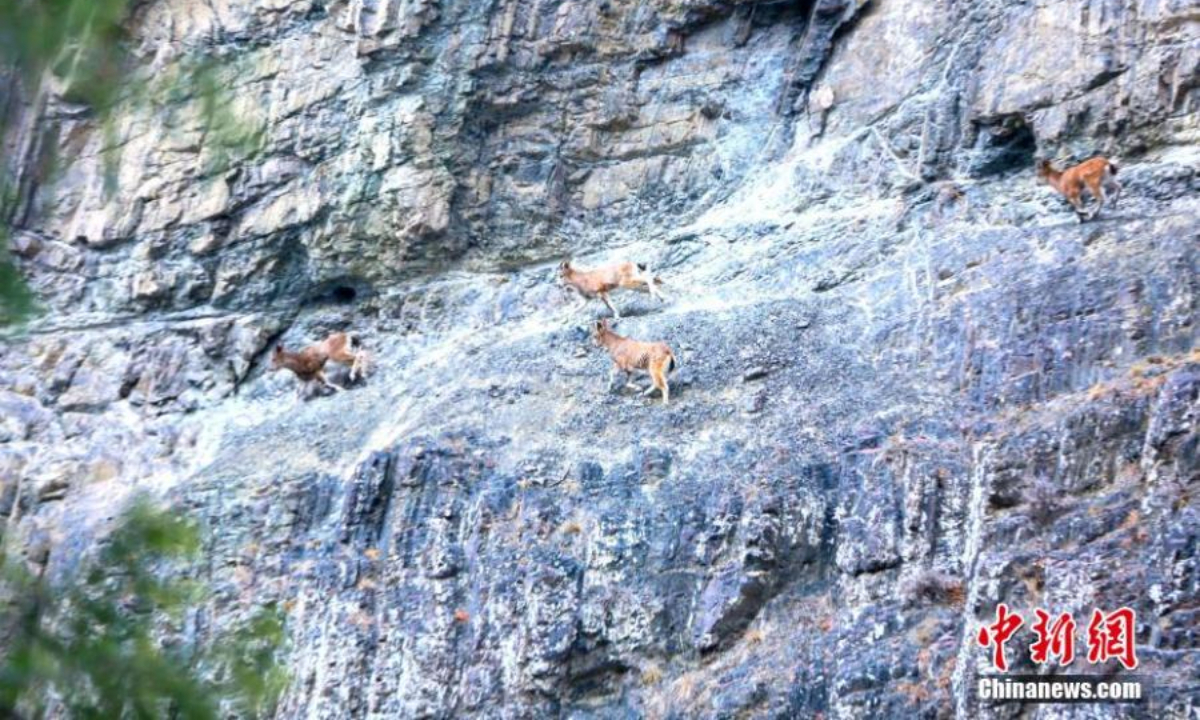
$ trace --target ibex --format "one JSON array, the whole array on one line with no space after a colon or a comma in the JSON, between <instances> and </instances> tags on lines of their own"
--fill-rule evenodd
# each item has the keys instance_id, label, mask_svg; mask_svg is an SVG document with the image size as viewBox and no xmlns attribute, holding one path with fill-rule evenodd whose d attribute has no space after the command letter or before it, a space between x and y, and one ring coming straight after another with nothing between
<instances>
[{"instance_id":1,"label":"ibex","mask_svg":"<svg viewBox=\"0 0 1200 720\"><path fill-rule=\"evenodd\" d=\"M580 270L572 267L570 260L560 264L560 278L564 285L576 291L584 301L598 296L613 313L615 319L620 319L620 313L609 298L609 292L619 288L640 290L649 292L651 296L661 301L666 301L658 286L662 284L662 280L647 270L647 265L628 262L621 262L590 270Z\"/></svg>"},{"instance_id":2,"label":"ibex","mask_svg":"<svg viewBox=\"0 0 1200 720\"><path fill-rule=\"evenodd\" d=\"M613 376L618 372L623 372L625 376L625 386L634 389L640 389L631 382L631 374L635 371L647 372L653 384L642 393L649 396L656 388L661 391L664 406L669 403L669 393L668 376L676 367L674 354L667 344L662 342L647 342L630 339L619 335L611 330L607 320L601 319L596 322L594 330L594 338L597 344L604 347L610 355L614 363Z\"/></svg>"},{"instance_id":3,"label":"ibex","mask_svg":"<svg viewBox=\"0 0 1200 720\"><path fill-rule=\"evenodd\" d=\"M1095 217L1104 206L1107 198L1106 190L1111 191L1111 199L1114 204L1122 189L1120 183L1115 179L1118 169L1116 165L1104 157L1095 157L1063 171L1055 170L1049 160L1043 160L1038 164L1037 171L1038 176L1066 198L1074 208L1081 222ZM1095 209L1088 215L1085 211L1081 195L1085 188L1089 191L1096 203Z\"/></svg>"},{"instance_id":4,"label":"ibex","mask_svg":"<svg viewBox=\"0 0 1200 720\"><path fill-rule=\"evenodd\" d=\"M349 378L352 383L365 375L369 364L370 356L349 333L334 332L318 345L326 352L330 360L349 367Z\"/></svg>"},{"instance_id":5,"label":"ibex","mask_svg":"<svg viewBox=\"0 0 1200 720\"><path fill-rule=\"evenodd\" d=\"M288 352L282 344L277 344L272 355L272 370L285 368L293 372L303 383L300 387L300 392L309 383L314 380L337 391L343 391L345 388L330 381L325 377L324 368L327 362L331 360L350 367L349 377L352 382L366 373L368 356L362 348L354 349L354 338L347 333L335 332L319 343L310 346L298 352Z\"/></svg>"}]
</instances>

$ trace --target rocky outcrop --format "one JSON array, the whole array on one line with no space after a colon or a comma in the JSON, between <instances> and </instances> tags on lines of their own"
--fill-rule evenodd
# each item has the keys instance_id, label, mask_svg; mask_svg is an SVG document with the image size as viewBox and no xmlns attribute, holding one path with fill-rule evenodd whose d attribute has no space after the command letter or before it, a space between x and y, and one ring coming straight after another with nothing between
<instances>
[{"instance_id":1,"label":"rocky outcrop","mask_svg":"<svg viewBox=\"0 0 1200 720\"><path fill-rule=\"evenodd\" d=\"M288 609L293 680L280 717L971 717L1008 714L977 704L972 679L987 666L973 633L998 603L1083 613L1127 605L1139 612L1138 653L1155 693L1141 716L1186 717L1194 711L1198 436L1197 18L1186 2L914 2L907 0L572 2L208 2L160 0L139 5L130 25L139 73L164 76L215 56L235 123L202 124L196 97L132 101L117 116L117 156L89 113L52 94L42 107L15 107L12 171L22 191L12 247L46 310L0 357L0 504L7 536L48 551L51 571L69 568L129 492L145 488L192 512L213 530L200 573L216 591L191 628L193 642L265 602ZM553 283L558 259L647 261L667 280L668 304L622 294L622 333L669 341L680 359L669 407L606 386L607 360L586 334L599 305L580 313ZM294 346L346 327L367 341L378 367L363 387L305 401L265 361L276 338ZM1085 225L1031 175L1034 156L1080 159L1097 151L1116 155L1125 191L1117 207ZM37 172L50 147L65 161L55 175Z\"/></svg>"}]
</instances>

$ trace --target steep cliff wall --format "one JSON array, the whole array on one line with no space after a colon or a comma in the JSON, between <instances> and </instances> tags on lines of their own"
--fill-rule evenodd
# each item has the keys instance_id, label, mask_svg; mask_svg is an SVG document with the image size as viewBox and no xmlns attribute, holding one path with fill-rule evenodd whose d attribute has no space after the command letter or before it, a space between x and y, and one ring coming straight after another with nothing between
<instances>
[{"instance_id":1,"label":"steep cliff wall","mask_svg":"<svg viewBox=\"0 0 1200 720\"><path fill-rule=\"evenodd\" d=\"M157 0L140 4L130 24L140 74L168 74L202 57L217 57L241 133L262 139L259 153L205 130L195 98L131 100L112 141L85 111L54 95L41 107L15 108L21 205L12 245L47 311L0 359L0 505L8 532L56 571L69 566L133 489L148 489L196 514L213 530L202 574L218 593L188 626L195 639L267 601L289 608L293 680L281 717L738 717L980 716L971 681L986 661L971 632L999 603L1081 613L1127 605L1139 611L1138 653L1155 689L1147 718L1196 713L1200 358L1197 354L1200 18L1187 0L932 0L803 0L795 2L482 0L238 1ZM670 342L682 361L669 407L606 386L608 362L587 338L598 304L580 313L554 284L557 261L570 255L586 263L625 256L648 262L667 280L668 304L622 295L622 333ZM268 373L265 350L278 338L297 346L332 328L352 328L372 350L378 367L364 387L302 402L288 377ZM1034 157L1078 158L1115 154L1125 190L1118 205L1086 225L1032 176ZM58 174L38 173L48 147L68 161Z\"/></svg>"}]
</instances>

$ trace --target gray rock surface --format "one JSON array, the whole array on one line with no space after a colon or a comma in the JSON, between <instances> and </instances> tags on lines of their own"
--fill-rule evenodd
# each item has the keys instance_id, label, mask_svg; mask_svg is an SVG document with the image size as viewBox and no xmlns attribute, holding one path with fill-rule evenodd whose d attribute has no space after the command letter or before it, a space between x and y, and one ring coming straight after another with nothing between
<instances>
[{"instance_id":1,"label":"gray rock surface","mask_svg":"<svg viewBox=\"0 0 1200 720\"><path fill-rule=\"evenodd\" d=\"M91 114L53 93L40 108L14 87L4 164L22 189L12 245L46 312L0 348L0 507L6 536L45 548L52 572L69 569L133 491L150 491L198 516L212 531L199 574L216 592L188 625L191 642L271 601L288 608L292 680L280 717L708 717L1195 717L1198 703L1200 360L1196 347L1200 284L1199 18L1188 0L930 0L723 1L157 0L140 4L129 26L140 74L169 74L201 56L219 57L232 112L263 139L257 154L204 131L194 97L130 101L117 115L115 157ZM1026 612L1136 608L1140 669L1154 680L1152 702L1141 706L979 707L972 683L987 661L973 634L1001 600ZM607 386L608 361L587 336L600 304L576 312L553 278L565 256L591 263L629 257L653 265L671 302L619 293L622 333L670 342L680 360L670 405ZM298 398L291 378L269 373L269 346L307 344L331 329L352 329L377 360L366 383L338 395ZM1085 225L1032 175L1034 156L1080 160L1098 152L1116 156L1125 190L1119 204ZM66 163L48 176L35 160L52 147Z\"/></svg>"}]
</instances>

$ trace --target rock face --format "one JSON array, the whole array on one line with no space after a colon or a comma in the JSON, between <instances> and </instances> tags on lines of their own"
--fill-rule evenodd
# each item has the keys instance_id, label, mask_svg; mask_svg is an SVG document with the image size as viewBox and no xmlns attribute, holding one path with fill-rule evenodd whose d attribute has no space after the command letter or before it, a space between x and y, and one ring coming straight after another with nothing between
<instances>
[{"instance_id":1,"label":"rock face","mask_svg":"<svg viewBox=\"0 0 1200 720\"><path fill-rule=\"evenodd\" d=\"M29 90L10 87L7 166L21 192L11 245L46 312L0 356L0 506L9 538L47 548L51 571L69 568L132 491L149 490L192 512L212 530L201 574L216 591L189 629L194 642L265 602L288 608L293 680L279 717L1013 717L1014 707L980 706L973 680L989 666L974 634L1001 601L1025 613L1136 609L1139 670L1153 680L1151 702L1120 711L1142 717L1192 717L1196 709L1200 445L1199 18L1187 0L753 1L318 0L158 0L139 4L129 23L138 73L151 78L215 57L236 125L211 133L194 98L154 97L124 105L113 136L62 95L22 104ZM607 385L608 361L587 336L600 303L578 312L553 280L564 256L586 264L627 257L653 265L671 302L618 293L624 334L669 342L680 360L669 406ZM377 367L363 386L306 401L268 367L271 344L305 345L332 329L351 329L371 350ZM1033 180L1034 156L1080 160L1096 152L1116 156L1125 193L1098 220L1080 225L1063 201ZM1031 670L1022 634L1009 645L1018 669ZM1041 706L1039 717L1083 717L1068 706ZM64 161L54 174L37 161L53 152Z\"/></svg>"}]
</instances>

